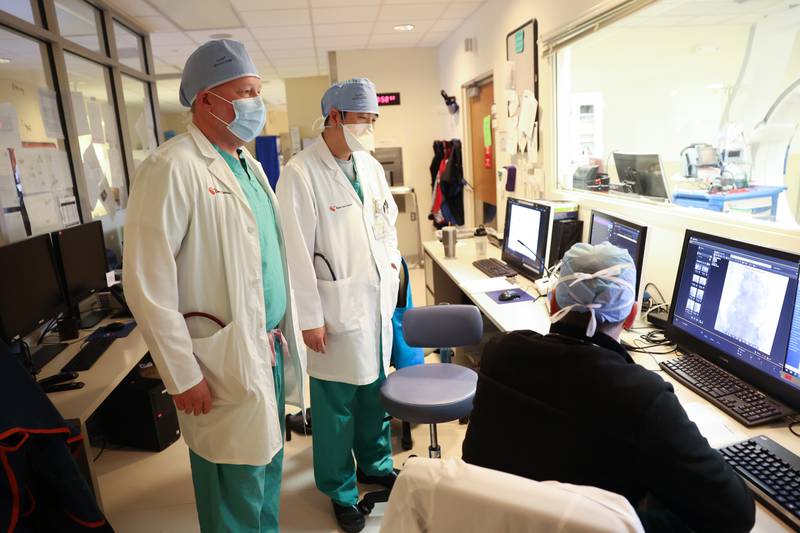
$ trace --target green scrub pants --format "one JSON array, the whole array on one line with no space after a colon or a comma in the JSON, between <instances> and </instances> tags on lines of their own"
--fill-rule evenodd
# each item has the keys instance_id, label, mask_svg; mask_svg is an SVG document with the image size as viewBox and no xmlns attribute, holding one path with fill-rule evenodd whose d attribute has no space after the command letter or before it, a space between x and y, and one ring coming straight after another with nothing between
<instances>
[{"instance_id":1,"label":"green scrub pants","mask_svg":"<svg viewBox=\"0 0 800 533\"><path fill-rule=\"evenodd\" d=\"M207 461L190 450L190 461L200 528L203 533L244 532L272 533L279 532L279 517L280 489L284 452L282 448L269 464L262 466L219 464ZM276 365L273 369L278 412L282 434L285 430L285 418L283 362L284 358L280 344L276 339Z\"/></svg>"},{"instance_id":2,"label":"green scrub pants","mask_svg":"<svg viewBox=\"0 0 800 533\"><path fill-rule=\"evenodd\" d=\"M382 367L379 378L371 384L358 386L345 383L310 378L313 430L312 437L314 473L317 488L339 505L348 506L358 503L358 490L356 484L356 468L352 456L364 473L371 476L389 475L393 468L390 422L379 398L379 388L385 377Z\"/></svg>"}]
</instances>

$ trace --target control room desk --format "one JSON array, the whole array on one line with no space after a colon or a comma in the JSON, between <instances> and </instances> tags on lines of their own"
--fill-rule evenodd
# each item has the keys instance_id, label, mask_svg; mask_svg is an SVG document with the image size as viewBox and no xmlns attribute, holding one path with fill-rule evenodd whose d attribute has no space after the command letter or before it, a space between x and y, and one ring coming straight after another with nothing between
<instances>
[{"instance_id":1,"label":"control room desk","mask_svg":"<svg viewBox=\"0 0 800 533\"><path fill-rule=\"evenodd\" d=\"M67 420L80 427L83 443L84 456L79 459L79 466L88 471L94 493L101 510L103 505L101 492L93 462L92 450L86 423L91 416L124 378L148 352L145 341L136 327L127 337L116 339L90 369L79 373L77 380L86 383L82 389L52 393L48 396L62 416ZM80 349L81 342L76 342L68 347L43 368L39 378L43 378L57 373ZM114 320L106 320L97 325L100 327ZM85 336L89 332L81 331L81 337ZM118 319L124 321L131 319Z\"/></svg>"},{"instance_id":2,"label":"control room desk","mask_svg":"<svg viewBox=\"0 0 800 533\"><path fill-rule=\"evenodd\" d=\"M424 242L426 291L426 301L429 306L435 303L471 303L477 306L483 315L502 332L524 329L529 329L545 335L550 331L549 313L544 297L532 302L498 304L485 294L468 292L464 286L475 280L487 279L486 275L471 265L476 258L474 239L465 239L457 242L456 258L445 258L442 242L436 241ZM800 439L792 434L785 423L769 426L746 428L705 400L661 371L659 375L672 384L682 405L701 404L710 407L718 421L744 438L764 434L795 454L800 455ZM754 532L783 532L792 530L758 502ZM657 370L656 361L662 361L675 356L639 354L630 354L637 363L651 370ZM532 282L518 275L518 286L536 297ZM500 258L500 250L489 244L487 257ZM639 334L626 333L629 342ZM701 432L704 426L700 423Z\"/></svg>"}]
</instances>

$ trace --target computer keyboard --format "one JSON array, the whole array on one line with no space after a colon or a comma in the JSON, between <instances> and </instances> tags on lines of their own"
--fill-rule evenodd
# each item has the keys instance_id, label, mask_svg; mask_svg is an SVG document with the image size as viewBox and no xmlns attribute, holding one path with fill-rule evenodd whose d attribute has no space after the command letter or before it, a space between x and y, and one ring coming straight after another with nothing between
<instances>
[{"instance_id":1,"label":"computer keyboard","mask_svg":"<svg viewBox=\"0 0 800 533\"><path fill-rule=\"evenodd\" d=\"M742 424L749 427L768 423L794 413L792 409L770 398L740 379L732 375L699 356L686 355L660 363L661 368L671 376L710 401Z\"/></svg>"},{"instance_id":2,"label":"computer keyboard","mask_svg":"<svg viewBox=\"0 0 800 533\"><path fill-rule=\"evenodd\" d=\"M487 259L480 259L473 262L472 265L489 277L516 276L518 272L501 261L494 258L489 258Z\"/></svg>"},{"instance_id":3,"label":"computer keyboard","mask_svg":"<svg viewBox=\"0 0 800 533\"><path fill-rule=\"evenodd\" d=\"M761 435L744 441L730 445L719 450L726 461L744 480L758 499L796 530L800 527L800 458L765 436Z\"/></svg>"},{"instance_id":4,"label":"computer keyboard","mask_svg":"<svg viewBox=\"0 0 800 533\"><path fill-rule=\"evenodd\" d=\"M88 342L61 370L62 372L77 371L82 371L89 370L93 365L103 354L106 350L115 340L113 337L102 337Z\"/></svg>"}]
</instances>

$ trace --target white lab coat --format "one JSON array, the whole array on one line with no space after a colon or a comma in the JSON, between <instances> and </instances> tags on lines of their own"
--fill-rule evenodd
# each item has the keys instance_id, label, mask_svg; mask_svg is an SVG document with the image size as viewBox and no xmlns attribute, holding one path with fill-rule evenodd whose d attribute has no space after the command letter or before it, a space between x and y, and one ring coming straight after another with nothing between
<instances>
[{"instance_id":1,"label":"white lab coat","mask_svg":"<svg viewBox=\"0 0 800 533\"><path fill-rule=\"evenodd\" d=\"M379 376L379 354L382 350L384 371L388 370L392 343L392 316L396 306L401 264L396 231L397 207L392 197L381 165L367 152L354 152L355 164L364 197L363 204L322 138L315 144L293 157L287 164L278 183L277 194L281 205L292 284L296 293L300 330L306 330L325 326L328 334L325 355L308 349L308 373L315 378L358 385L373 383ZM323 259L313 256L321 253L330 264L330 270Z\"/></svg>"},{"instance_id":2,"label":"white lab coat","mask_svg":"<svg viewBox=\"0 0 800 533\"><path fill-rule=\"evenodd\" d=\"M551 481L540 482L472 465L458 459L409 458L395 483L380 528L381 533L413 533L463 531L487 532L492 531L518 532L601 533L643 533L644 529L633 507L623 496L595 487L568 484Z\"/></svg>"},{"instance_id":3,"label":"white lab coat","mask_svg":"<svg viewBox=\"0 0 800 533\"><path fill-rule=\"evenodd\" d=\"M140 164L133 182L124 235L124 287L126 298L168 391L172 394L183 392L206 378L212 391L213 407L209 414L194 416L178 412L183 437L192 451L215 463L266 465L283 446L278 416L265 318L260 249L255 217L232 171L210 142L193 124L188 132L165 143ZM289 351L284 360L286 402L301 406L304 347L298 336L295 308L285 254L282 268L287 282L287 312L280 326L288 341ZM272 199L281 236L278 204L259 163L245 152L248 164ZM227 325L222 329L206 318L183 318L186 312L208 312Z\"/></svg>"}]
</instances>

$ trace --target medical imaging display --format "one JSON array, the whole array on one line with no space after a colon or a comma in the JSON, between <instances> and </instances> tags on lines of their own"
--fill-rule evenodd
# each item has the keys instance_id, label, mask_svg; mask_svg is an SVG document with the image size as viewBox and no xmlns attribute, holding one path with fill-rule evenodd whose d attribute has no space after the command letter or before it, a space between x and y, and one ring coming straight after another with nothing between
<instances>
[{"instance_id":1,"label":"medical imaging display","mask_svg":"<svg viewBox=\"0 0 800 533\"><path fill-rule=\"evenodd\" d=\"M592 214L589 235L590 244L595 245L605 242L609 242L615 246L625 249L633 260L637 270L637 279L636 290L638 295L642 269L646 235L647 228L600 212L593 211Z\"/></svg>"},{"instance_id":2,"label":"medical imaging display","mask_svg":"<svg viewBox=\"0 0 800 533\"><path fill-rule=\"evenodd\" d=\"M782 307L786 296L789 278L784 276L740 263L731 262L728 266L714 329L766 354L770 353L775 337Z\"/></svg>"},{"instance_id":3,"label":"medical imaging display","mask_svg":"<svg viewBox=\"0 0 800 533\"><path fill-rule=\"evenodd\" d=\"M547 252L548 236L550 216L550 207L545 204L509 198L507 204L502 259L524 275L540 276L544 270L544 261Z\"/></svg>"},{"instance_id":4,"label":"medical imaging display","mask_svg":"<svg viewBox=\"0 0 800 533\"><path fill-rule=\"evenodd\" d=\"M789 255L754 246L730 244L728 240L711 237L689 236L676 288L677 296L672 325L702 342L800 390L800 302L798 298L798 275L800 271L800 259L788 259Z\"/></svg>"}]
</instances>

